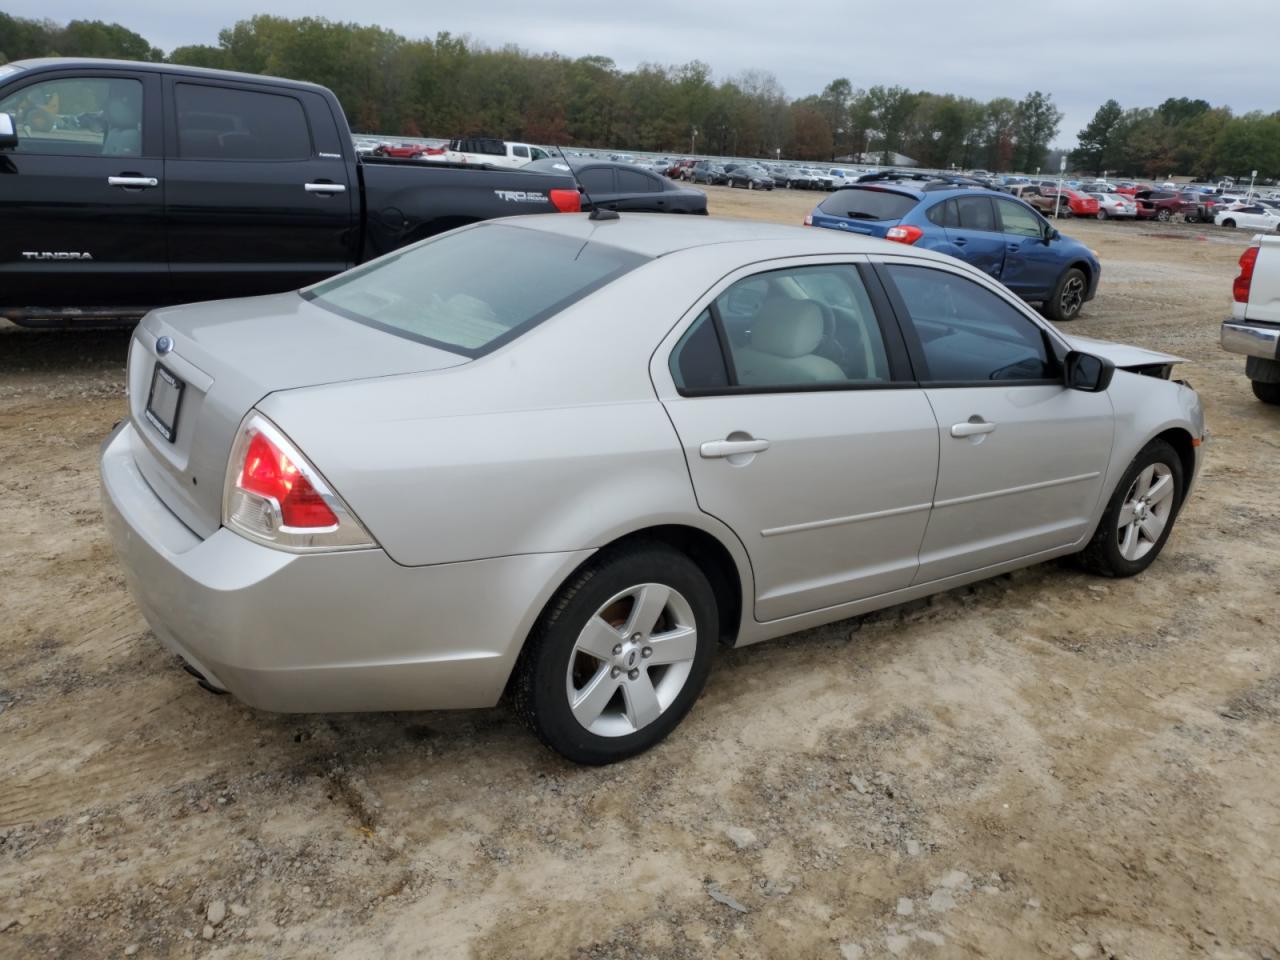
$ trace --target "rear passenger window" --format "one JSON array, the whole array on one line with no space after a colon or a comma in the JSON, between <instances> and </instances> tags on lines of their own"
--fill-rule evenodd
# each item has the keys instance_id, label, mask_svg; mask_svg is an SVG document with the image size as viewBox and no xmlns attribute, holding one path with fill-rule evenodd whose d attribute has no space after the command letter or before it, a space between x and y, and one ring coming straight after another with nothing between
<instances>
[{"instance_id":1,"label":"rear passenger window","mask_svg":"<svg viewBox=\"0 0 1280 960\"><path fill-rule=\"evenodd\" d=\"M1041 381L1058 377L1058 366L1041 328L1003 299L971 280L940 269L892 264L886 268L905 305L911 323L921 345L927 369L921 379L933 383L976 383L994 381Z\"/></svg>"},{"instance_id":2,"label":"rear passenger window","mask_svg":"<svg viewBox=\"0 0 1280 960\"><path fill-rule=\"evenodd\" d=\"M529 149L527 146L519 145L515 145L513 148L513 155L519 158L529 158Z\"/></svg>"},{"instance_id":3,"label":"rear passenger window","mask_svg":"<svg viewBox=\"0 0 1280 960\"><path fill-rule=\"evenodd\" d=\"M184 159L247 160L307 160L313 153L310 132L302 104L295 97L205 85L181 83L176 85L177 125L180 157Z\"/></svg>"},{"instance_id":4,"label":"rear passenger window","mask_svg":"<svg viewBox=\"0 0 1280 960\"><path fill-rule=\"evenodd\" d=\"M772 389L819 387L872 386L892 381L887 354L872 305L857 269L847 264L793 268L759 274L737 282L717 298L712 308L702 314L672 352L671 367L673 378L682 392L715 391L725 388Z\"/></svg>"},{"instance_id":5,"label":"rear passenger window","mask_svg":"<svg viewBox=\"0 0 1280 960\"><path fill-rule=\"evenodd\" d=\"M594 167L579 171L577 175L579 182L588 194L605 195L616 193L614 185L614 172L612 168L604 167Z\"/></svg>"},{"instance_id":6,"label":"rear passenger window","mask_svg":"<svg viewBox=\"0 0 1280 960\"><path fill-rule=\"evenodd\" d=\"M935 205L928 210L927 215L928 219L937 226L957 228L960 224L956 201L952 199Z\"/></svg>"},{"instance_id":7,"label":"rear passenger window","mask_svg":"<svg viewBox=\"0 0 1280 960\"><path fill-rule=\"evenodd\" d=\"M988 197L961 197L956 201L959 213L959 226L964 229L986 232L997 232L995 217L991 201Z\"/></svg>"}]
</instances>

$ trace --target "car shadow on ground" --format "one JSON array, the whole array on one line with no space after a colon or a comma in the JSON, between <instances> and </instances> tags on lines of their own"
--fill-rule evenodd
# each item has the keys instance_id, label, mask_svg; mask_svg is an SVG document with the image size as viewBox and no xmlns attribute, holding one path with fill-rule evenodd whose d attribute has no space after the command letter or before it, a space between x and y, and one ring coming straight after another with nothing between
<instances>
[{"instance_id":1,"label":"car shadow on ground","mask_svg":"<svg viewBox=\"0 0 1280 960\"><path fill-rule=\"evenodd\" d=\"M133 329L132 324L109 327L44 329L18 327L0 319L0 375L47 370L62 373L107 372L115 370L123 371L127 358L128 343Z\"/></svg>"}]
</instances>

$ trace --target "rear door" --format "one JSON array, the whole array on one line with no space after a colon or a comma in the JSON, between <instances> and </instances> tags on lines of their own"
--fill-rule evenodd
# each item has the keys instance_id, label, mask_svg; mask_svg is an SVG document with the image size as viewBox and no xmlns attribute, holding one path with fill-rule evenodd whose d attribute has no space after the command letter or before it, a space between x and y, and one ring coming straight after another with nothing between
<instances>
[{"instance_id":1,"label":"rear door","mask_svg":"<svg viewBox=\"0 0 1280 960\"><path fill-rule=\"evenodd\" d=\"M1109 395L1066 389L1060 367L1064 349L1021 304L946 265L887 258L881 269L902 324L914 368L939 424L939 468L936 495L921 549L917 583L939 580L1076 543L1090 532L1090 521L1101 494L1113 443L1113 410Z\"/></svg>"},{"instance_id":2,"label":"rear door","mask_svg":"<svg viewBox=\"0 0 1280 960\"><path fill-rule=\"evenodd\" d=\"M911 380L900 336L865 264L805 261L755 266L722 282L657 352L651 369L661 398L681 440L700 508L732 528L750 555L756 588L755 617L765 622L908 587L914 576L934 489L938 452L937 425L923 392Z\"/></svg>"},{"instance_id":3,"label":"rear door","mask_svg":"<svg viewBox=\"0 0 1280 960\"><path fill-rule=\"evenodd\" d=\"M972 196L962 196L954 199L957 218L947 226L946 231L949 242L960 249L964 260L991 276L1000 278L1005 256L1005 239L1001 232L992 199L985 195Z\"/></svg>"},{"instance_id":4,"label":"rear door","mask_svg":"<svg viewBox=\"0 0 1280 960\"><path fill-rule=\"evenodd\" d=\"M166 263L160 77L147 71L79 69L35 74L21 86L8 88L0 101L0 112L13 114L20 140L16 149L0 153L0 307L146 307L166 302L168 267Z\"/></svg>"},{"instance_id":5,"label":"rear door","mask_svg":"<svg viewBox=\"0 0 1280 960\"><path fill-rule=\"evenodd\" d=\"M358 232L354 227L358 209L357 185L349 182L348 144L339 142L337 126L325 99L316 92L273 85L166 77L167 114L170 118L165 165L166 207L174 294L183 299L194 300L287 291L341 271L354 263Z\"/></svg>"}]
</instances>

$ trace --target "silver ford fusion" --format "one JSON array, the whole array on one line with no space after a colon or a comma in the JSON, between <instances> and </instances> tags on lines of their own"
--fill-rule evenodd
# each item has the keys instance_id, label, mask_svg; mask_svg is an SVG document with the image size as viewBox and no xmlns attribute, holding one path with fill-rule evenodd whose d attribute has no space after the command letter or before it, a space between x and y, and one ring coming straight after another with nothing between
<instances>
[{"instance_id":1,"label":"silver ford fusion","mask_svg":"<svg viewBox=\"0 0 1280 960\"><path fill-rule=\"evenodd\" d=\"M718 644L744 645L909 600L1067 553L1103 576L1137 575L1159 555L1197 473L1205 430L1199 397L1170 374L1177 357L1063 335L995 281L958 260L884 241L757 223L632 215L609 221L559 215L475 224L407 248L297 293L155 310L136 328L128 361L130 415L104 443L101 469L106 520L134 596L155 632L206 685L275 712L490 707L505 693L544 742L579 763L606 763L646 750L676 727L704 686Z\"/></svg>"}]
</instances>

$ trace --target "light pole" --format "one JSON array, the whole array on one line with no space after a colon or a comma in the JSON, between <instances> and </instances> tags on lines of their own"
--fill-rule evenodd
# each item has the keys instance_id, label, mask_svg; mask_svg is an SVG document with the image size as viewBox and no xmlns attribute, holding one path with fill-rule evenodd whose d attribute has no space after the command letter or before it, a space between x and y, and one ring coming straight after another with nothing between
<instances>
[{"instance_id":1,"label":"light pole","mask_svg":"<svg viewBox=\"0 0 1280 960\"><path fill-rule=\"evenodd\" d=\"M1252 199L1254 184L1256 179L1257 173L1257 169L1251 171L1251 178L1249 192L1247 196L1248 199Z\"/></svg>"},{"instance_id":2,"label":"light pole","mask_svg":"<svg viewBox=\"0 0 1280 960\"><path fill-rule=\"evenodd\" d=\"M695 149L696 139L698 132L696 126L691 126L691 139L690 154L695 154Z\"/></svg>"},{"instance_id":3,"label":"light pole","mask_svg":"<svg viewBox=\"0 0 1280 960\"><path fill-rule=\"evenodd\" d=\"M1054 219L1058 218L1061 201L1061 197L1063 185L1063 175L1066 165L1066 158L1064 154L1060 161L1060 166L1057 190L1055 198Z\"/></svg>"}]
</instances>

